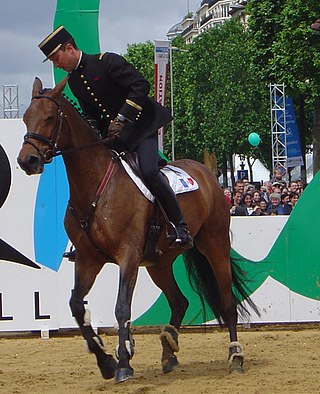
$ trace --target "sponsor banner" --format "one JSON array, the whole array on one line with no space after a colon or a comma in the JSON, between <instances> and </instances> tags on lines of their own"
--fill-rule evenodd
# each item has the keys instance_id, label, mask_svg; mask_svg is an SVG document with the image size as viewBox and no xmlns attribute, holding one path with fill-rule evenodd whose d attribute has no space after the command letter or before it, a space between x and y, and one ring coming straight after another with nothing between
<instances>
[{"instance_id":1,"label":"sponsor banner","mask_svg":"<svg viewBox=\"0 0 320 394\"><path fill-rule=\"evenodd\" d=\"M68 188L62 185L66 181L62 163L54 162L45 166L44 174L28 176L17 166L16 159L23 141L25 127L21 119L0 120L0 170L3 182L0 186L0 332L7 331L52 330L77 327L69 308L69 300L74 279L74 264L62 258L62 252L70 246L63 226L63 216L68 199ZM261 317L252 314L251 323L319 321L320 312L318 252L320 206L316 204L320 181L320 171L302 195L290 216L248 217L235 217L231 219L232 248L247 275L249 293L260 309ZM132 325L158 325L167 324L170 318L170 311L164 295L152 281L143 266L139 271L132 307ZM92 311L92 323L94 327L109 327L117 325L114 310L118 290L119 270L116 265L106 264L85 300L86 307ZM201 303L189 284L182 257L174 263L174 274L178 285L191 303L182 324L203 324ZM314 230L305 232L307 227ZM259 244L259 249L251 246Z\"/></svg>"},{"instance_id":2,"label":"sponsor banner","mask_svg":"<svg viewBox=\"0 0 320 394\"><path fill-rule=\"evenodd\" d=\"M286 139L287 163L287 167L290 168L290 167L303 166L304 162L302 156L299 134L295 114L293 101L291 97L286 97L285 100ZM279 110L278 122L283 126L284 121L281 115L281 111ZM281 99L277 96L278 103Z\"/></svg>"},{"instance_id":3,"label":"sponsor banner","mask_svg":"<svg viewBox=\"0 0 320 394\"><path fill-rule=\"evenodd\" d=\"M166 95L167 79L169 56L169 46L170 42L167 40L155 40L155 61L154 70L155 94L155 100L165 107L166 101ZM159 150L163 153L163 144L164 126L158 132L158 142Z\"/></svg>"},{"instance_id":4,"label":"sponsor banner","mask_svg":"<svg viewBox=\"0 0 320 394\"><path fill-rule=\"evenodd\" d=\"M287 153L287 167L303 166L304 162L302 156L299 134L296 119L294 108L293 101L291 97L287 97L285 102L286 106L286 131Z\"/></svg>"}]
</instances>

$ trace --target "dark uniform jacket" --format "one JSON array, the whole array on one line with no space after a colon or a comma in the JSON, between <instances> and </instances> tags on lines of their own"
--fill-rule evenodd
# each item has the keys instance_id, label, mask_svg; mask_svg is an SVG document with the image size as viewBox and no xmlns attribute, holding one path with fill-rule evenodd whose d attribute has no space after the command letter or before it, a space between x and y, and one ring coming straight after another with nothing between
<instances>
[{"instance_id":1,"label":"dark uniform jacket","mask_svg":"<svg viewBox=\"0 0 320 394\"><path fill-rule=\"evenodd\" d=\"M75 70L70 73L68 82L71 90L77 99L85 115L90 118L97 120L100 130L106 131L111 120L113 120L119 113L125 116L130 122L127 121L121 133L121 138L129 150L134 150L141 140L157 132L158 129L167 123L172 119L169 109L164 107L149 97L148 96L150 88L149 82L145 80L141 74L121 56L113 53L108 53L93 55L82 53L82 57L79 66Z\"/></svg>"}]
</instances>

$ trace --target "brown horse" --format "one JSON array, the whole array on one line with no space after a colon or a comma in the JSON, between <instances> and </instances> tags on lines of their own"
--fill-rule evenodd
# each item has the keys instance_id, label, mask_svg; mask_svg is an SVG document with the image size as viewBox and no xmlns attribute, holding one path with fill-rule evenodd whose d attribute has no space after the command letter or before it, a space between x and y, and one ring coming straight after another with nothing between
<instances>
[{"instance_id":1,"label":"brown horse","mask_svg":"<svg viewBox=\"0 0 320 394\"><path fill-rule=\"evenodd\" d=\"M101 141L87 123L67 100L61 96L66 83L66 78L52 89L43 90L41 81L37 78L34 83L31 103L24 116L27 131L17 162L28 175L42 173L45 164L51 161L53 157L62 154L66 168L70 189L70 199L64 222L68 236L76 248L74 288L70 300L70 307L91 352L95 354L102 375L106 379L114 376L115 382L121 382L133 377L133 370L129 362L133 355L134 345L130 329L131 305L139 267L143 262L144 248L155 206L145 198L128 176L115 156ZM213 174L202 164L189 160L178 160L173 163L188 172L198 183L200 189L179 196L179 202L195 242L195 247L184 253L187 257L186 264L194 275L193 282L199 293L218 319L227 325L230 337L229 362L231 370L242 370L243 354L241 346L237 340L237 306L243 298L249 300L240 273L230 261L229 214L222 190ZM162 356L162 368L166 374L179 364L175 354L178 350L178 331L189 303L178 287L173 274L172 265L176 257L184 251L178 246L170 248L162 230L158 247L162 252L160 262L146 266L153 281L164 293L171 309L170 323L164 327L160 336L163 349ZM118 324L119 344L117 350L118 363L110 354L105 354L102 340L93 330L90 323L90 312L84 308L84 298L90 290L97 275L107 261L119 265L120 274L115 313ZM235 287L240 300L235 295L232 289L232 282ZM241 311L246 310L243 306L239 305Z\"/></svg>"}]
</instances>

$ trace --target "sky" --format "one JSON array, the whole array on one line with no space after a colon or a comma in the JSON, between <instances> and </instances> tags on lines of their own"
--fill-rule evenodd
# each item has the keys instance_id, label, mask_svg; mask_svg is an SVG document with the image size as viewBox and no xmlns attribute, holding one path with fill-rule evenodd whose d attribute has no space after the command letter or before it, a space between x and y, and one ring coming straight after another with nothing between
<instances>
[{"instance_id":1,"label":"sky","mask_svg":"<svg viewBox=\"0 0 320 394\"><path fill-rule=\"evenodd\" d=\"M35 77L40 77L45 87L53 87L52 66L51 62L42 63L44 56L37 46L52 31L57 1L53 0L0 0L0 82L1 86L0 117L3 118L3 85L13 85L18 84L19 98L19 116L21 117L30 102L32 86ZM166 34L171 27L182 20L188 11L195 12L202 1L196 0L100 0L99 18L100 48L102 52L109 51L124 54L128 44L138 43L160 39L166 39Z\"/></svg>"}]
</instances>

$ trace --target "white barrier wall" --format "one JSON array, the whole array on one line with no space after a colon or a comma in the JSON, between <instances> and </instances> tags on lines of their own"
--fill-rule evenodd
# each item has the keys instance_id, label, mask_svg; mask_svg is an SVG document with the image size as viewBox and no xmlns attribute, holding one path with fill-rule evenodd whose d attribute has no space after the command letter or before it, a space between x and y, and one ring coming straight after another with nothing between
<instances>
[{"instance_id":1,"label":"white barrier wall","mask_svg":"<svg viewBox=\"0 0 320 394\"><path fill-rule=\"evenodd\" d=\"M65 207L58 206L60 188L55 186L48 194L48 199L55 197L53 206L46 202L45 194L47 185L42 192L42 198L39 197L41 185L40 176L27 177L15 162L21 146L25 129L21 119L15 120L0 120L0 143L10 161L12 180L9 193L0 210L0 238L2 243L0 247L0 331L45 330L77 327L70 312L68 303L73 282L73 263L61 258L62 252L67 247L64 233L61 213ZM253 315L251 322L280 322L320 320L319 299L313 296L309 297L294 292L285 284L280 282L271 275L267 275L251 296L261 309L261 317ZM232 218L232 248L246 259L259 264L270 252L287 222L288 217L275 217L253 218L242 217ZM109 264L103 269L86 301L92 313L92 322L95 327L109 327L115 324L114 310L118 281L118 267ZM149 310L156 307L160 292L150 280L145 269L141 267L133 304L132 321L137 320ZM20 263L11 261L7 257L8 247L10 251L17 251L21 252ZM39 269L25 265L30 260L35 262ZM61 219L56 224L52 219L60 215ZM36 228L41 221L41 232ZM149 324L153 324L153 320L145 320ZM48 211L51 216L47 219Z\"/></svg>"}]
</instances>

